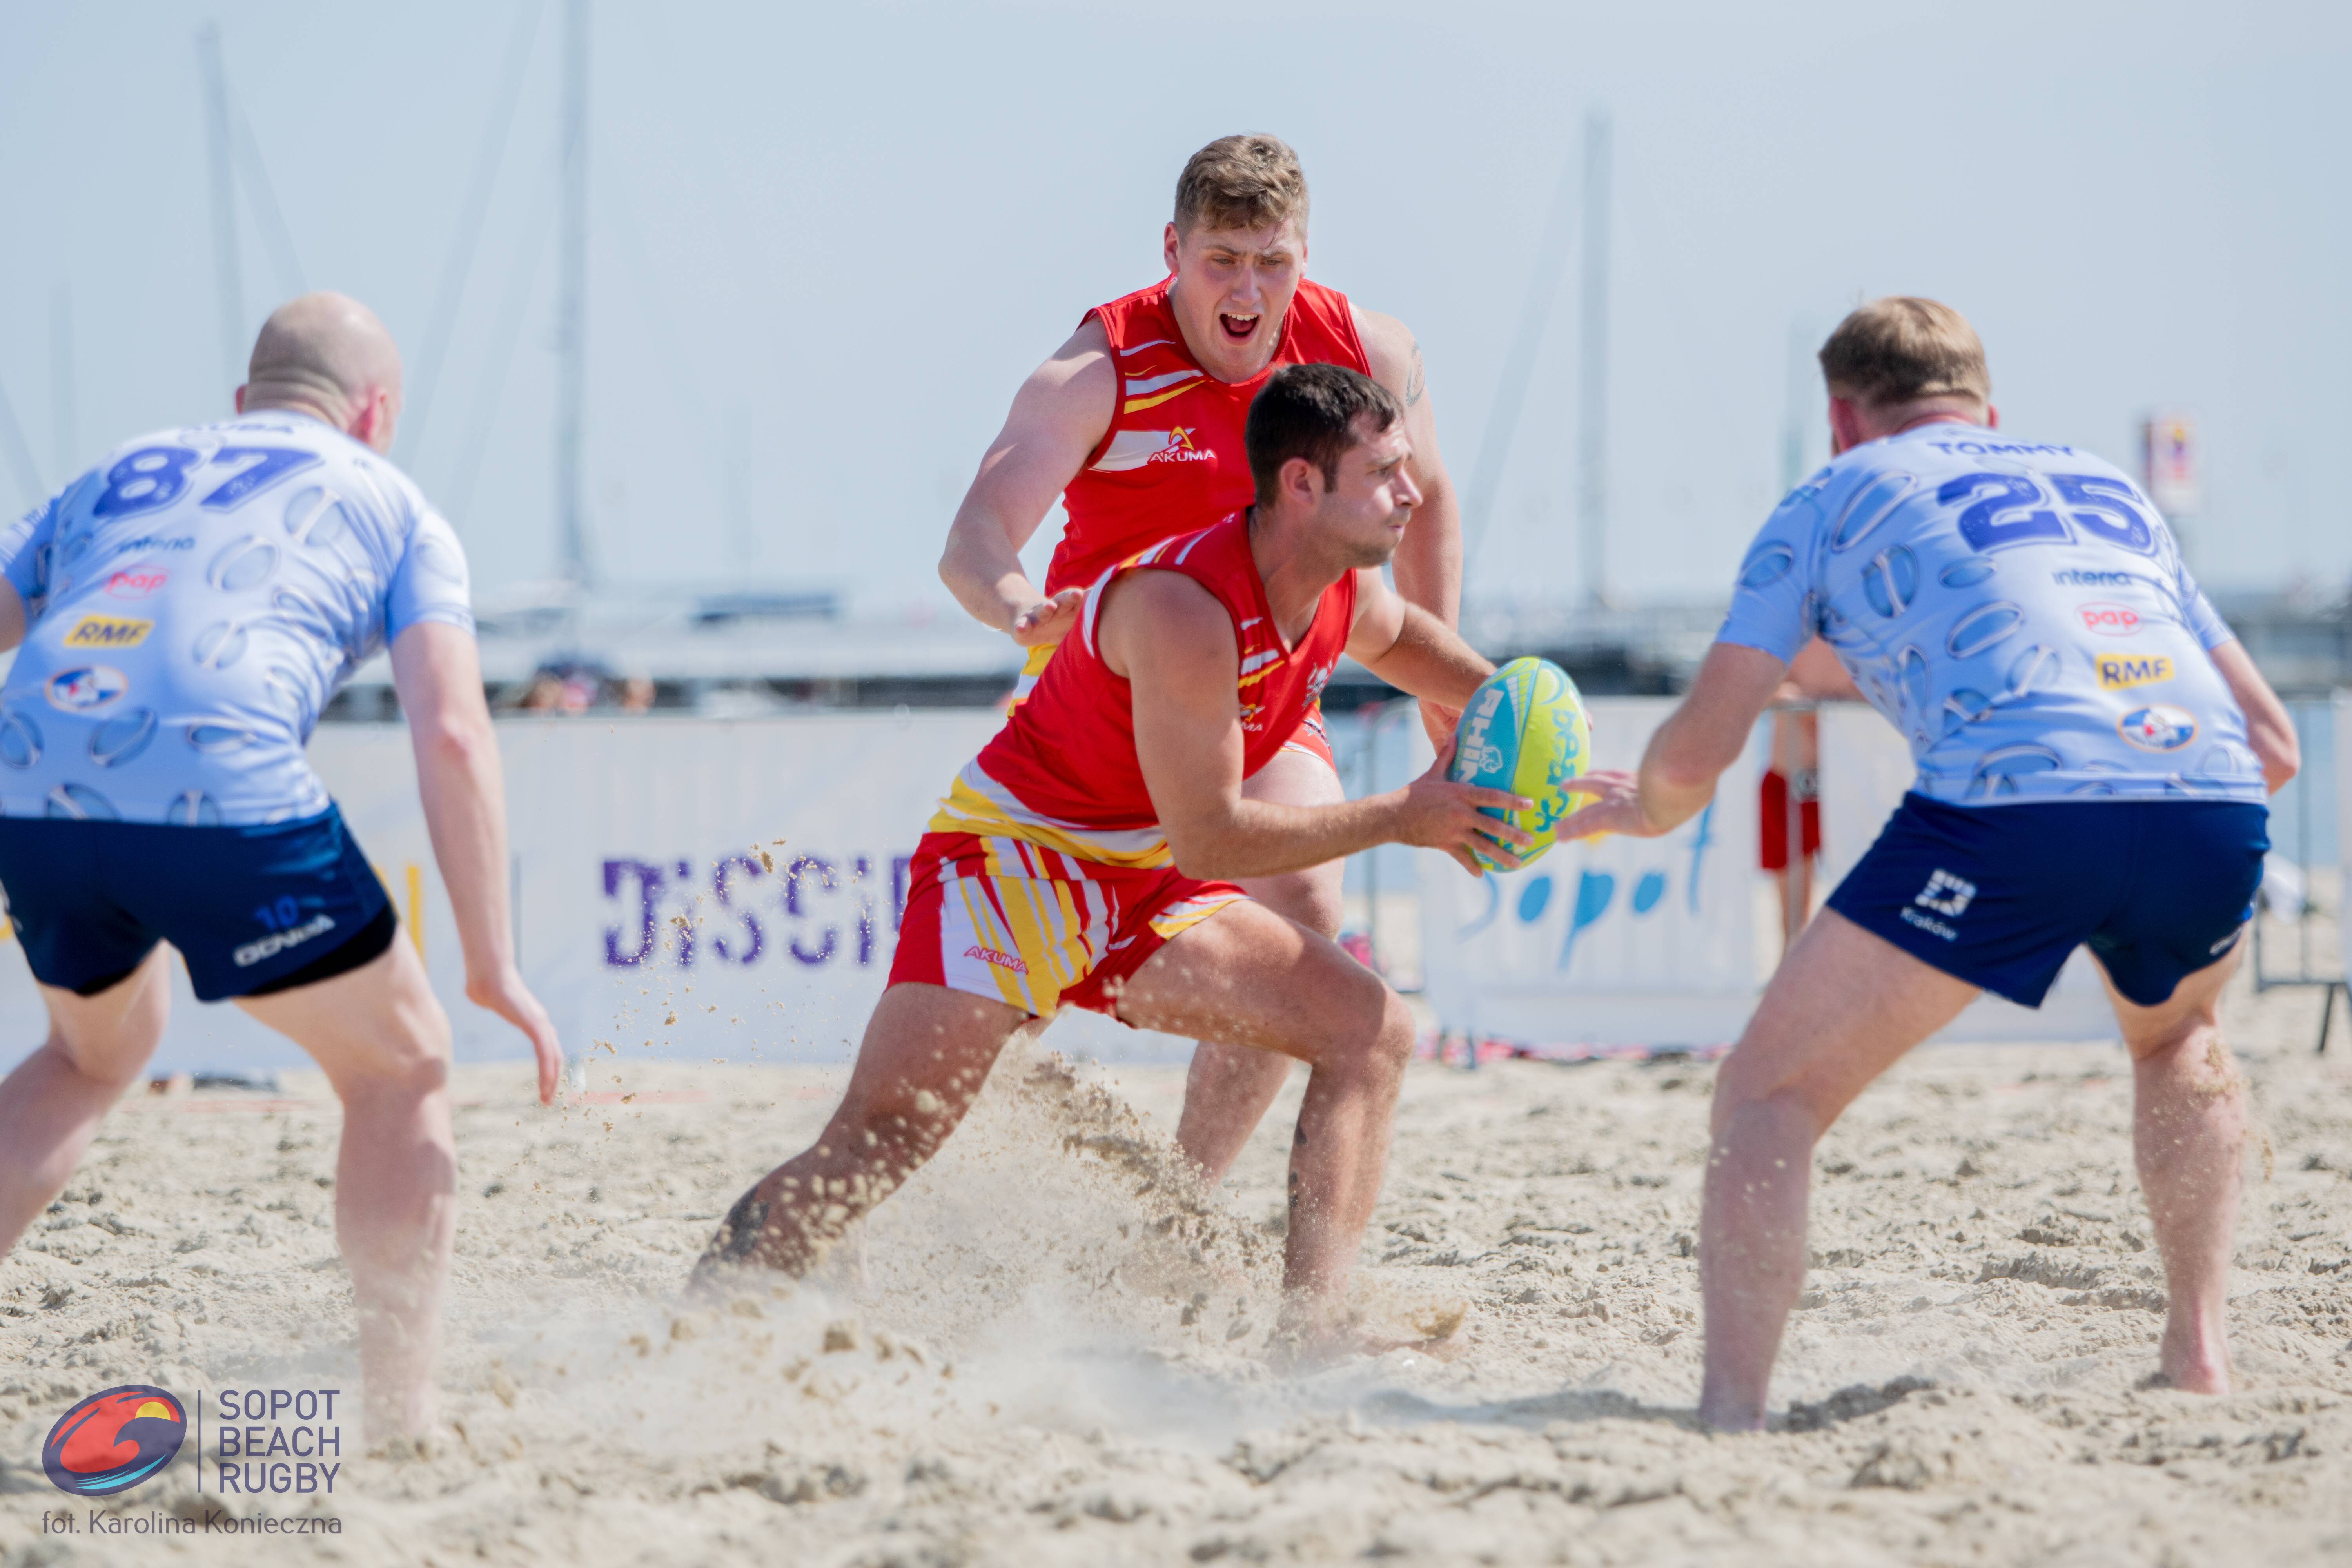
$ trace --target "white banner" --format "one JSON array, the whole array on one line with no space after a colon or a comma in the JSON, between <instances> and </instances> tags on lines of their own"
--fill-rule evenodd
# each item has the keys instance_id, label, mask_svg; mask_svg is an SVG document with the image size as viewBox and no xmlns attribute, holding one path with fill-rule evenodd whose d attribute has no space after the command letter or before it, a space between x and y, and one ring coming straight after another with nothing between
<instances>
[{"instance_id":1,"label":"white banner","mask_svg":"<svg viewBox=\"0 0 2352 1568\"><path fill-rule=\"evenodd\" d=\"M1475 879L1434 850L1418 856L1426 995L1445 1030L1539 1047L1720 1045L1736 1039L1780 945L1777 926L1769 930L1770 949L1759 953L1759 885L1768 919L1771 882L1758 870L1757 801L1768 752L1769 723L1759 724L1741 757L1723 777L1715 804L1674 833L1652 841L1621 837L1557 846L1532 868ZM1634 769L1654 729L1677 704L1674 699L1594 699L1590 701L1596 767Z\"/></svg>"}]
</instances>

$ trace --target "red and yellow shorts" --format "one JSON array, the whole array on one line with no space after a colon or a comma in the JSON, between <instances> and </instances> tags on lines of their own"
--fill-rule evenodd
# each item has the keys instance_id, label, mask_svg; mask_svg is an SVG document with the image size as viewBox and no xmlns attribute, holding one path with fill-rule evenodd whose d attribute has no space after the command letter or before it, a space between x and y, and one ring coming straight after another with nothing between
<instances>
[{"instance_id":1,"label":"red and yellow shorts","mask_svg":"<svg viewBox=\"0 0 2352 1568\"><path fill-rule=\"evenodd\" d=\"M1326 729L1319 699L1308 710L1299 731L1283 744L1282 751L1300 753L1318 760L1337 775L1339 771ZM1008 713L1029 695L1047 666L1057 645L1049 645L1031 648L1005 708Z\"/></svg>"},{"instance_id":2,"label":"red and yellow shorts","mask_svg":"<svg viewBox=\"0 0 2352 1568\"><path fill-rule=\"evenodd\" d=\"M1166 942L1246 896L1234 884L1190 879L1172 868L1130 868L1079 859L1018 838L929 831L917 846L890 984L925 983L1003 1003L1048 1018L1066 1004L1114 1015L1118 990Z\"/></svg>"}]
</instances>

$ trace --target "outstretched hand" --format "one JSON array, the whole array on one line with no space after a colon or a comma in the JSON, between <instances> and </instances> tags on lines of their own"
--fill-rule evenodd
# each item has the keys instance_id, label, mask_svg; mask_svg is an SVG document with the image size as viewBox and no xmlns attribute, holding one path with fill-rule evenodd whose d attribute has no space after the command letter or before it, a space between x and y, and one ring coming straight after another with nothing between
<instances>
[{"instance_id":1,"label":"outstretched hand","mask_svg":"<svg viewBox=\"0 0 2352 1568\"><path fill-rule=\"evenodd\" d=\"M1083 589L1070 587L1040 600L1015 615L1008 632L1016 645L1024 647L1056 645L1066 639L1074 626L1085 597Z\"/></svg>"},{"instance_id":2,"label":"outstretched hand","mask_svg":"<svg viewBox=\"0 0 2352 1568\"><path fill-rule=\"evenodd\" d=\"M1462 709L1449 707L1426 698L1417 700L1419 716L1433 750L1442 752L1448 751L1462 717Z\"/></svg>"},{"instance_id":3,"label":"outstretched hand","mask_svg":"<svg viewBox=\"0 0 2352 1568\"><path fill-rule=\"evenodd\" d=\"M1566 790L1596 797L1558 823L1555 838L1562 842L1612 834L1636 837L1656 837L1668 829L1651 825L1643 814L1638 774L1615 771L1594 771L1566 782Z\"/></svg>"},{"instance_id":4,"label":"outstretched hand","mask_svg":"<svg viewBox=\"0 0 2352 1568\"><path fill-rule=\"evenodd\" d=\"M1515 851L1532 846L1533 835L1506 821L1482 814L1481 807L1507 811L1532 809L1534 802L1506 791L1453 783L1445 776L1454 751L1451 733L1444 738L1432 768L1403 789L1396 842L1444 850L1475 877L1483 877L1486 869L1477 858L1481 853L1504 870L1517 869L1522 863Z\"/></svg>"},{"instance_id":5,"label":"outstretched hand","mask_svg":"<svg viewBox=\"0 0 2352 1568\"><path fill-rule=\"evenodd\" d=\"M524 983L518 970L510 966L491 980L468 980L466 993L470 1001L499 1016L525 1034L531 1043L537 1061L539 1097L543 1105L551 1104L562 1073L563 1054L548 1013Z\"/></svg>"}]
</instances>

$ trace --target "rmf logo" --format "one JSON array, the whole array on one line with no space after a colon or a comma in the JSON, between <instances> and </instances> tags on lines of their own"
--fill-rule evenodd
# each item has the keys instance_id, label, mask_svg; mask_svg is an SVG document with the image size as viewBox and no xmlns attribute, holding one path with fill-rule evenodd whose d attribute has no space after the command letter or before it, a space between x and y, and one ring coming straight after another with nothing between
<instances>
[{"instance_id":1,"label":"rmf logo","mask_svg":"<svg viewBox=\"0 0 2352 1568\"><path fill-rule=\"evenodd\" d=\"M138 646L145 639L154 625L153 620L90 614L82 616L66 633L63 641L64 647L79 648L120 648Z\"/></svg>"},{"instance_id":2,"label":"rmf logo","mask_svg":"<svg viewBox=\"0 0 2352 1568\"><path fill-rule=\"evenodd\" d=\"M140 1484L163 1470L175 1458L186 1434L186 1411L175 1395L155 1385L131 1384L110 1388L74 1404L54 1425L41 1448L43 1469L53 1484L69 1494L87 1497L110 1496Z\"/></svg>"},{"instance_id":3,"label":"rmf logo","mask_svg":"<svg viewBox=\"0 0 2352 1568\"><path fill-rule=\"evenodd\" d=\"M2094 660L2099 684L2103 689L2122 689L2171 680L2176 673L2169 657L2159 655L2137 656L2116 653L2101 653L2095 656Z\"/></svg>"}]
</instances>

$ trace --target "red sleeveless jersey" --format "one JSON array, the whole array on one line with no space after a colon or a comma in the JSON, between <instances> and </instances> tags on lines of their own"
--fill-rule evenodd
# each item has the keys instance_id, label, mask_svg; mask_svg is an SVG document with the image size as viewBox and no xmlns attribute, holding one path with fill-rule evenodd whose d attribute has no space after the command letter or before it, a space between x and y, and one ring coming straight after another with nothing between
<instances>
[{"instance_id":1,"label":"red sleeveless jersey","mask_svg":"<svg viewBox=\"0 0 2352 1568\"><path fill-rule=\"evenodd\" d=\"M1238 512L1204 530L1157 543L1102 575L1088 590L1076 633L1060 646L1031 694L1013 709L1005 726L961 773L930 824L930 831L1020 838L1081 859L1118 866L1156 867L1172 863L1137 755L1130 682L1104 665L1096 638L1097 616L1108 584L1129 570L1176 571L1203 584L1232 616L1238 649L1237 688L1244 741L1244 775L1256 773L1297 733L1320 698L1349 637L1356 608L1355 577L1351 572L1323 593L1311 622L1294 647L1284 647L1250 549L1247 512Z\"/></svg>"},{"instance_id":2,"label":"red sleeveless jersey","mask_svg":"<svg viewBox=\"0 0 2352 1568\"><path fill-rule=\"evenodd\" d=\"M1064 493L1066 530L1049 566L1045 591L1087 585L1108 567L1189 527L1195 518L1221 515L1249 505L1255 492L1243 438L1248 405L1267 377L1284 363L1329 363L1370 374L1346 296L1311 281L1301 280L1284 320L1276 354L1260 374L1242 383L1225 383L1208 375L1188 351L1169 300L1170 279L1087 312L1104 325L1119 379L1118 401L1110 426Z\"/></svg>"}]
</instances>

